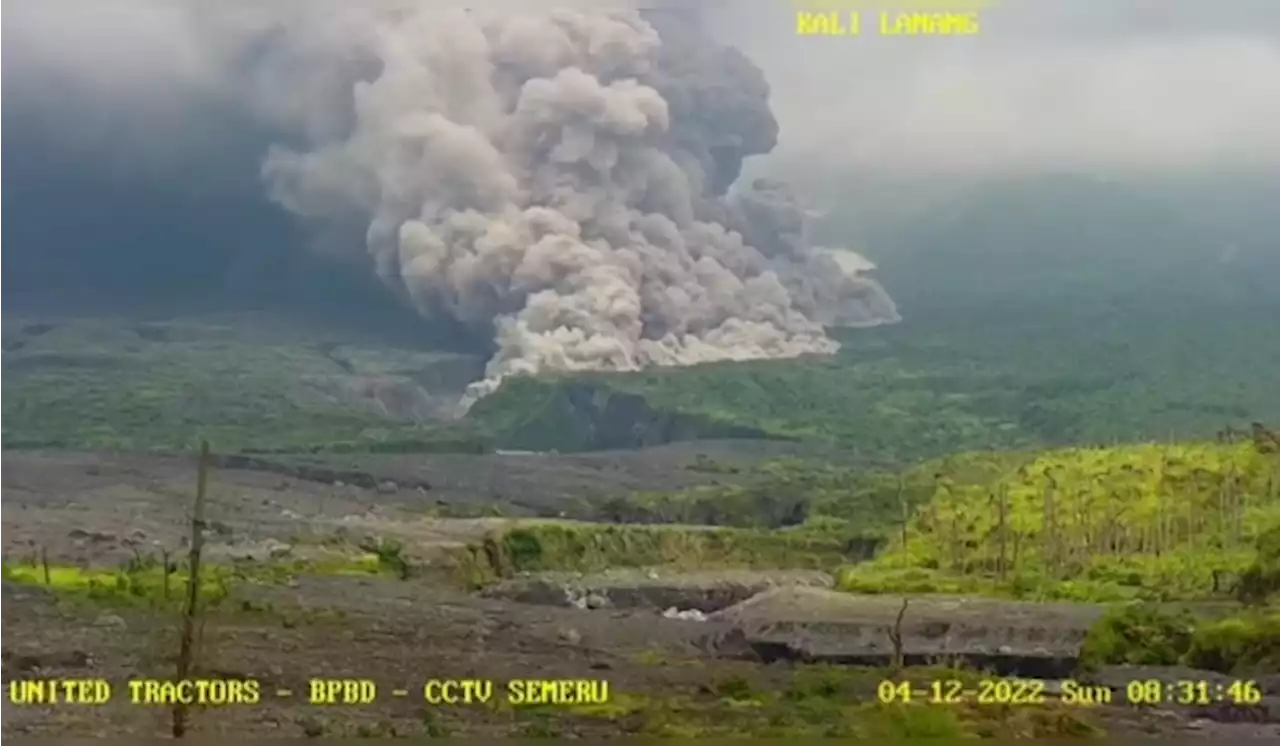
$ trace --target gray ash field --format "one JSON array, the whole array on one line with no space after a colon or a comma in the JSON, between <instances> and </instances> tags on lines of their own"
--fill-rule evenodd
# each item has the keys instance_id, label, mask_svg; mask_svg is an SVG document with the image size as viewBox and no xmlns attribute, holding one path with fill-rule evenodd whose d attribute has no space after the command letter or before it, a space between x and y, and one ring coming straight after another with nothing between
<instances>
[{"instance_id":1,"label":"gray ash field","mask_svg":"<svg viewBox=\"0 0 1280 746\"><path fill-rule=\"evenodd\" d=\"M821 602L821 573L730 570L687 573L672 567L514 578L481 594L460 587L451 558L458 549L522 518L434 518L434 489L338 486L254 470L216 469L211 476L207 556L214 562L273 572L246 573L206 615L199 658L200 678L257 679L264 693L257 705L194 708L193 735L581 735L712 733L909 734L922 727L945 735L958 723L1022 735L1057 732L1064 720L1107 727L1108 732L1218 737L1275 733L1273 725L1218 723L1204 712L1073 707L1052 702L1038 707L956 706L914 725L874 699L883 667L833 665L812 654L763 663L754 630L778 620L752 611L772 594L807 585L812 604L793 603L795 623L834 622L837 640L841 615ZM161 735L168 729L168 708L128 704L125 680L171 678L177 646L177 613L109 597L4 581L4 669L6 684L18 678L102 678L116 684L115 701L103 707L5 705L5 733L30 736ZM9 453L3 459L5 566L21 565L37 546L55 567L107 565L161 548L181 552L194 479L194 458L107 454ZM499 688L510 679L607 679L611 700L607 706L432 705L422 700L422 687L429 679L489 679ZM967 603L969 625L1037 630L1067 626L1081 631L1097 613L1086 606L1042 607L1020 620L1013 604ZM311 678L370 678L382 692L372 705L311 705L303 701ZM399 541L411 570L407 577L355 570L331 560L357 556L370 539ZM859 600L848 595L872 648L886 649L871 631L891 624L898 607L893 598ZM671 450L605 455L621 475L663 469ZM563 461L574 481L581 480L583 457L537 456L540 470ZM911 608L952 618L955 600L919 598ZM365 468L385 485L407 473L375 458ZM494 470L518 470L531 457L489 456L478 462ZM511 587L524 583L567 590L513 601ZM912 679L980 674L919 666L906 671ZM446 483L445 459L422 467ZM666 588L660 595L633 592L644 586ZM672 614L701 605L706 615ZM543 480L549 493L569 489ZM390 697L392 689L408 689L408 697Z\"/></svg>"}]
</instances>

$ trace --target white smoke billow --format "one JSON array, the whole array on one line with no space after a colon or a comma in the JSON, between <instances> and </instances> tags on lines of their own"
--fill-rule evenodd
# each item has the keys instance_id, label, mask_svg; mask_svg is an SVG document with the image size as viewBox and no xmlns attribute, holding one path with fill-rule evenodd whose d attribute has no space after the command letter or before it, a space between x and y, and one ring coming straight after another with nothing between
<instances>
[{"instance_id":1,"label":"white smoke billow","mask_svg":"<svg viewBox=\"0 0 1280 746\"><path fill-rule=\"evenodd\" d=\"M272 149L262 168L274 200L306 219L356 213L368 221L367 248L382 279L427 317L448 316L494 337L497 346L484 380L472 385L461 405L464 409L511 374L599 369L632 370L647 366L786 357L837 350L822 325L871 325L899 320L891 299L860 265L807 245L806 213L783 184L762 181L728 196L744 157L771 151L778 135L762 73L735 49L716 45L689 16L621 10L556 10L537 13L466 11L423 3L386 10L351 10L279 26L270 55L257 66L261 107L306 136L305 144Z\"/></svg>"}]
</instances>

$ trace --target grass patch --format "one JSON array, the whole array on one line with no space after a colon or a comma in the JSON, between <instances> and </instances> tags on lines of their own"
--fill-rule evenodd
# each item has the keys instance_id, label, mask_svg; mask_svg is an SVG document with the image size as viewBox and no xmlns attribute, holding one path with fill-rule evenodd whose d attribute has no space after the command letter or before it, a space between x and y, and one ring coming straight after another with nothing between
<instances>
[{"instance_id":1,"label":"grass patch","mask_svg":"<svg viewBox=\"0 0 1280 746\"><path fill-rule=\"evenodd\" d=\"M160 565L133 567L112 570L83 568L74 566L50 565L47 584L43 567L5 563L0 566L0 573L5 581L30 586L45 587L59 595L111 605L140 606L178 611L182 606L188 575L182 570L168 572ZM205 567L201 579L201 600L211 608L217 607L230 596L234 574L227 568Z\"/></svg>"},{"instance_id":2,"label":"grass patch","mask_svg":"<svg viewBox=\"0 0 1280 746\"><path fill-rule=\"evenodd\" d=\"M353 576L357 577L378 576L394 577L400 574L399 566L388 562L383 557L371 552L354 553L327 552L306 558L279 558L268 560L236 559L230 566L230 570L235 578L241 581L274 585L284 584L299 576Z\"/></svg>"},{"instance_id":3,"label":"grass patch","mask_svg":"<svg viewBox=\"0 0 1280 746\"><path fill-rule=\"evenodd\" d=\"M0 568L4 580L26 586L46 588L64 597L113 605L138 606L177 611L183 602L188 576L180 563L173 561L167 573L163 563L155 555L145 554L132 559L116 568L92 568L53 564L49 566L47 583L44 567L37 563L5 562ZM326 552L310 558L277 557L267 560L238 559L224 564L206 563L202 564L201 599L210 609L221 607L239 584L285 585L300 576L376 576L404 578L409 566L396 542L381 539L375 548L379 551L349 552Z\"/></svg>"}]
</instances>

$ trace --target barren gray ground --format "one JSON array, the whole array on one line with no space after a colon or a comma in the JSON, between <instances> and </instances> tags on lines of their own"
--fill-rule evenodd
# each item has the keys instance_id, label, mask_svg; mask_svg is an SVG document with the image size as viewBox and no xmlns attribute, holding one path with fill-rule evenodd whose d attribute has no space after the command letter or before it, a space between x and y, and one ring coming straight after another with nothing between
<instances>
[{"instance_id":1,"label":"barren gray ground","mask_svg":"<svg viewBox=\"0 0 1280 746\"><path fill-rule=\"evenodd\" d=\"M205 628L201 659L206 676L258 678L264 685L263 704L193 712L197 733L252 735L454 734L499 736L530 733L531 723L509 712L473 707L426 708L421 699L381 700L370 707L318 707L299 701L310 677L372 678L384 689L418 689L429 678L607 678L615 695L714 699L717 682L741 678L757 691L781 690L795 675L796 663L767 664L718 656L710 644L726 622L664 618L656 608L582 608L516 602L507 597L470 594L427 577L403 581L387 577L325 576L237 589L234 606L212 615ZM433 489L417 491L407 473L384 471L383 464L360 464L380 481L398 479L396 490L340 486L251 470L217 469L210 490L210 557L234 556L286 544L305 554L319 536L398 536L413 559L427 565L447 547L475 539L505 518L443 519L426 514L444 486L487 469L538 486L547 505L568 479L621 481L672 472L669 453L601 457L493 457L464 463L452 477L438 459L427 463ZM116 562L155 542L180 550L194 477L190 458L97 454L10 454L3 461L3 549L8 561L19 561L35 547L46 547L53 564ZM177 620L143 609L109 609L61 601L47 590L4 583L4 679L98 677L118 682L131 678L172 676ZM119 697L105 708L4 706L5 734L39 736L164 734L168 711L128 705ZM1113 732L1235 738L1280 733L1270 726L1219 724L1191 713L1116 711L1101 713ZM556 726L561 734L616 735L638 727L626 714L613 719L569 717ZM1007 623L1007 609L969 603L965 614L993 614L992 624ZM860 613L881 619L895 611L891 603L861 605ZM868 669L861 697L870 699L881 674ZM293 698L274 696L276 689L291 689ZM521 458L537 465L521 473ZM1034 612L1061 618L1048 608Z\"/></svg>"}]
</instances>

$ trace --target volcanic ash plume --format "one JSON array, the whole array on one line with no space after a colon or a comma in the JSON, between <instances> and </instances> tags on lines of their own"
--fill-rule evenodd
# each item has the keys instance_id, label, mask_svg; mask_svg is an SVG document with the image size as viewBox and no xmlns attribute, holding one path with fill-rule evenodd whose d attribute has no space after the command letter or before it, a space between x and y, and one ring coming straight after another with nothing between
<instances>
[{"instance_id":1,"label":"volcanic ash plume","mask_svg":"<svg viewBox=\"0 0 1280 746\"><path fill-rule=\"evenodd\" d=\"M735 49L716 46L695 25L624 11L555 11L533 16L433 9L427 5L391 13L352 11L324 29L291 27L283 40L290 62L273 87L299 75L298 98L269 102L311 136L305 148L272 150L263 167L276 200L304 217L362 214L368 221L367 245L379 275L426 316L445 315L494 336L497 346L484 380L471 386L464 408L510 374L593 369L628 370L648 366L783 357L836 351L822 324L873 324L898 319L892 303L876 283L805 244L805 213L783 186L766 181L726 198L746 156L771 151L778 135L762 73ZM345 89L353 93L336 108L327 92Z\"/></svg>"}]
</instances>

